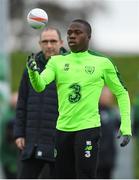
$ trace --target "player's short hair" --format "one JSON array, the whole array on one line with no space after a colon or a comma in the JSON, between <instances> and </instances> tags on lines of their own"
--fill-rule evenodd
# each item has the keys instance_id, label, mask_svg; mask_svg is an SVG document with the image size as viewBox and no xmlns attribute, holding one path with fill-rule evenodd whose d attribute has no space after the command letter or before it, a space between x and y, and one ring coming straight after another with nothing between
<instances>
[{"instance_id":1,"label":"player's short hair","mask_svg":"<svg viewBox=\"0 0 139 180\"><path fill-rule=\"evenodd\" d=\"M71 22L77 22L82 24L85 25L87 32L89 37L91 37L92 30L91 26L87 21L80 19L76 19Z\"/></svg>"},{"instance_id":2,"label":"player's short hair","mask_svg":"<svg viewBox=\"0 0 139 180\"><path fill-rule=\"evenodd\" d=\"M48 28L44 28L42 32L41 33L41 34L46 31L53 30L57 32L59 39L60 40L62 40L61 33L59 30L59 29L52 27L46 27ZM40 34L40 38L41 40L41 36Z\"/></svg>"}]
</instances>

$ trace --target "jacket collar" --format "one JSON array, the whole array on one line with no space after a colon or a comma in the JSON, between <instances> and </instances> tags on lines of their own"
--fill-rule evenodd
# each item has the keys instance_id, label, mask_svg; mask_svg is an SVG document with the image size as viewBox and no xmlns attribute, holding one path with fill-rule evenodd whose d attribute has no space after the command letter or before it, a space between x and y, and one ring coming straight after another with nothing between
<instances>
[{"instance_id":1,"label":"jacket collar","mask_svg":"<svg viewBox=\"0 0 139 180\"><path fill-rule=\"evenodd\" d=\"M46 63L49 59L50 58L46 59L42 51L41 51L37 53L35 58L37 61L41 61L43 64L47 64ZM63 47L60 48L60 53L61 55L67 53L67 50Z\"/></svg>"}]
</instances>

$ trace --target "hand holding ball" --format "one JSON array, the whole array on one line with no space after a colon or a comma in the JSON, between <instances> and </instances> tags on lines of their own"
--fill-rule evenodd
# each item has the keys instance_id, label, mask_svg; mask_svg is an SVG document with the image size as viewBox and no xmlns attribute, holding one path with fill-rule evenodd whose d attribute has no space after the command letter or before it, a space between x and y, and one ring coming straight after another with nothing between
<instances>
[{"instance_id":1,"label":"hand holding ball","mask_svg":"<svg viewBox=\"0 0 139 180\"><path fill-rule=\"evenodd\" d=\"M36 9L32 9L28 14L27 17L27 21L30 26L35 29L39 29L43 28L47 25L48 21L48 17L47 13L43 10L39 8L34 8Z\"/></svg>"}]
</instances>

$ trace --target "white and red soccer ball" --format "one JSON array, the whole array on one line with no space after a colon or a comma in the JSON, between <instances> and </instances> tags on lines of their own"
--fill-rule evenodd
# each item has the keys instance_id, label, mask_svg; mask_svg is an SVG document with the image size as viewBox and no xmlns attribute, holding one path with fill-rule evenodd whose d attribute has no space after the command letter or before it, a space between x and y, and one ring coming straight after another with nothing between
<instances>
[{"instance_id":1,"label":"white and red soccer ball","mask_svg":"<svg viewBox=\"0 0 139 180\"><path fill-rule=\"evenodd\" d=\"M30 26L35 29L41 29L45 27L47 25L48 21L48 16L46 12L42 9L38 8L34 8L36 9L32 9L28 14L27 17L27 21Z\"/></svg>"}]
</instances>

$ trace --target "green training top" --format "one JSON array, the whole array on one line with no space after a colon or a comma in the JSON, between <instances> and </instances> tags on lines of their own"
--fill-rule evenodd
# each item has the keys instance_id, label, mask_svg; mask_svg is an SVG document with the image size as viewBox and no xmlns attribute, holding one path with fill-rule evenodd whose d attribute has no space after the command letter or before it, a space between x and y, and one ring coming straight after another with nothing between
<instances>
[{"instance_id":1,"label":"green training top","mask_svg":"<svg viewBox=\"0 0 139 180\"><path fill-rule=\"evenodd\" d=\"M118 101L121 117L121 123L120 130L123 135L131 135L130 107L130 102L127 90L124 87L118 77L118 72L114 66L108 58L100 56L94 54L90 51L86 51L84 52L74 53L72 52L66 55L62 55L54 56L50 59L46 66L45 70L39 75L39 73L28 69L29 73L30 80L34 89L38 92L43 91L46 87L46 85L55 80L57 88L58 95L59 109L59 115L56 128L63 131L76 131L89 128L100 127L100 116L98 110L98 104L101 91L104 85L107 85L116 96Z\"/></svg>"}]
</instances>

